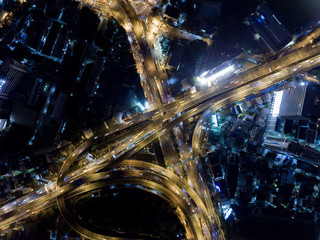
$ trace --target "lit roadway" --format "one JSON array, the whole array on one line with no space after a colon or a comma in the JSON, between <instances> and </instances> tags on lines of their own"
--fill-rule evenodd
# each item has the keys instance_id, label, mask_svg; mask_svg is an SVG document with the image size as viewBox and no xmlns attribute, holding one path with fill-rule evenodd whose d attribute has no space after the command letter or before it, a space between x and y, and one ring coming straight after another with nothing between
<instances>
[{"instance_id":1,"label":"lit roadway","mask_svg":"<svg viewBox=\"0 0 320 240\"><path fill-rule=\"evenodd\" d=\"M189 40L189 41L200 40L204 41L209 45L212 43L210 38L204 38L198 35L190 33L184 31L171 26L165 22L154 17L149 17L147 20L148 24L153 32L159 34L163 35L171 39L178 38Z\"/></svg>"},{"instance_id":2,"label":"lit roadway","mask_svg":"<svg viewBox=\"0 0 320 240\"><path fill-rule=\"evenodd\" d=\"M208 213L204 204L195 191L184 181L172 172L157 165L135 160L125 160L117 168L109 169L109 172L98 173L84 179L85 182L91 183L100 180L104 180L101 183L93 185L85 185L72 193L72 195L82 193L106 186L122 184L131 184L125 187L136 187L138 185L148 189L153 193L161 197L166 196L165 200L175 203L180 209L183 214L181 217L181 222L185 225L188 239L194 239L194 235L196 239L209 239L216 238L214 234L212 237L208 231L211 225ZM83 233L80 225L73 221L64 203L62 196L58 201L61 212L68 222L72 220L72 226L76 226L76 230ZM95 239L103 239L105 236L100 237L94 233L87 233L86 236ZM105 181L112 178L112 182ZM207 236L204 238L201 236Z\"/></svg>"},{"instance_id":3,"label":"lit roadway","mask_svg":"<svg viewBox=\"0 0 320 240\"><path fill-rule=\"evenodd\" d=\"M85 179L85 176L89 176L106 167L114 167L138 151L151 143L179 123L203 112L213 106L213 110L219 109L227 104L231 104L253 93L257 93L261 90L269 87L281 81L320 65L320 47L317 45L313 47L308 45L270 62L242 73L219 84L193 94L188 94L182 98L132 119L128 122L109 129L105 132L94 136L86 141L73 152L66 161L62 168L56 186L54 182L49 185L49 191L43 188L22 198L1 207L0 224L1 229L32 214L34 214L55 203L55 198L58 198L59 208L63 210L63 198L59 197L66 192L72 191L76 191L79 179ZM174 189L180 192L184 187L173 180L174 188L162 183L151 184L153 181L142 180L135 183L148 187L149 186L154 190L167 196L174 204L180 208L189 224L192 228L185 227L191 239L205 239L206 231L210 231L211 236L216 236L217 239L224 239L219 233L219 220L211 206L204 201L205 210L199 211L199 216L195 219L189 215L191 207L184 205L180 198L175 198L172 191L164 193L163 187L170 190ZM113 149L97 159L94 163L91 163L67 176L67 170L80 154L93 144L104 137L139 123L149 119L153 119L144 129L134 134L129 138ZM199 139L201 139L201 121L196 126L193 139L193 151L196 156L200 153L199 146L200 148ZM72 221L75 220L69 220L69 223L78 231L87 236L82 230L77 229ZM199 217L204 219L199 230ZM146 166L146 171L150 169ZM205 117L201 118L202 122Z\"/></svg>"},{"instance_id":4,"label":"lit roadway","mask_svg":"<svg viewBox=\"0 0 320 240\"><path fill-rule=\"evenodd\" d=\"M154 27L147 29L146 25L139 17L132 6L125 0L119 0L117 6L112 8L112 14L125 29L129 38L135 56L142 55L142 58L136 57L137 66L139 66L143 69L139 71L142 78L142 86L148 98L150 105L157 108L161 107L163 103L168 103L169 101L167 94L165 94L162 86L162 82L166 81L168 77L165 72L161 71L162 66L160 65L161 59L163 61L153 48L155 40L152 30ZM173 141L169 133L165 133L159 137L160 144L163 150L164 157L167 165L171 165L179 161L179 158L173 146ZM98 1L93 4L89 4L98 12L104 12L111 14L105 8L107 5ZM193 181L193 186L197 189L198 193L202 193L199 181L200 178L197 177L192 179ZM178 174L181 176L189 178L190 183L191 181L189 176L184 176L180 166L175 168ZM207 205L212 205L211 200L207 195ZM168 29L163 29L163 31L168 31ZM142 61L142 67L140 63L138 63ZM125 13L123 14L117 14L119 13ZM126 16L129 19L125 19ZM203 181L201 185L204 185Z\"/></svg>"},{"instance_id":5,"label":"lit roadway","mask_svg":"<svg viewBox=\"0 0 320 240\"><path fill-rule=\"evenodd\" d=\"M312 44L314 40L320 36L320 27L318 23L317 26L314 26L313 29L309 29L310 33L305 36L298 42L292 41L286 46L277 53L277 55L281 55L279 56L289 53L287 52L295 51L311 43Z\"/></svg>"},{"instance_id":6,"label":"lit roadway","mask_svg":"<svg viewBox=\"0 0 320 240\"><path fill-rule=\"evenodd\" d=\"M91 0L81 0L84 4L90 7L100 16L107 18L114 17L117 21L125 30L129 39L133 54L136 63L137 70L141 78L141 83L146 97L150 103L151 108L157 108L162 105L162 101L165 97L159 78L157 69L153 60L152 57L149 46L146 40L146 25L140 20L132 6L125 0L108 1L100 0L93 1Z\"/></svg>"},{"instance_id":7,"label":"lit roadway","mask_svg":"<svg viewBox=\"0 0 320 240\"><path fill-rule=\"evenodd\" d=\"M83 169L71 174L66 182L68 183L73 180L80 178L88 173L92 173L107 166L112 163L114 164L126 158L149 144L156 139L168 129L180 122L204 111L210 107L214 100L216 109L240 100L253 93L257 93L261 90L290 77L313 68L320 64L320 47L317 46L313 48L309 46L304 48L269 63L243 73L227 81L227 83L213 86L203 91L185 97L173 103L163 107L159 110L145 113L131 120L129 124L133 125L150 117L150 115L157 116L165 109L167 114L160 116L149 124L149 127L134 135L127 141L109 153L98 159L94 164L90 164ZM26 217L47 204L54 203L55 197L59 196L64 190L72 189L72 185L66 185L56 190L53 185L51 194L41 190L28 195L22 199L29 198L25 202L18 200L1 207L2 212L7 213L1 215L0 229ZM103 136L100 134L89 139L80 146L70 155L62 169L62 174L65 166L72 163L82 152ZM197 129L201 126L198 124L194 135L193 144L193 149L197 154L200 145L196 141L198 134L202 132ZM110 128L104 135L107 135L125 128L129 125L125 123L121 125ZM181 116L173 119L173 117L185 110ZM19 201L22 206L17 206ZM161 125L163 121L168 123ZM111 155L119 155L120 156L113 157ZM225 89L224 84L229 88Z\"/></svg>"},{"instance_id":8,"label":"lit roadway","mask_svg":"<svg viewBox=\"0 0 320 240\"><path fill-rule=\"evenodd\" d=\"M87 0L87 5L92 6L94 10L107 15L111 14L127 32L127 35L131 37L130 43L132 48L135 53L134 55L137 63L141 63L137 67L140 74L141 75L146 77L142 78L142 84L143 88L152 107L157 108L161 106L162 102L166 102L166 97L163 91L158 70L156 65L148 42L146 38L148 37L146 33L147 29L145 23L141 21L139 17L136 13L133 7L125 0L117 0L115 5L111 7L112 11L108 10L110 2L108 0L107 4L97 1L93 4L89 4ZM137 57L141 55L141 58Z\"/></svg>"},{"instance_id":9,"label":"lit roadway","mask_svg":"<svg viewBox=\"0 0 320 240\"><path fill-rule=\"evenodd\" d=\"M208 230L211 226L208 213L205 206L197 194L186 182L170 171L157 165L149 163L133 160L128 160L123 162L116 168L110 169L106 172L94 174L87 177L82 178L82 186L77 188L77 181L68 184L55 191L18 208L16 212L12 213L6 214L7 218L11 217L16 221L25 217L39 212L55 203L54 198L62 194L71 197L90 191L111 185L126 184L134 184L126 187L131 187L142 186L144 189L149 188L151 192L161 197L166 196L165 200L173 202L180 208L183 215L181 221L185 225L188 239L193 239L193 236L197 236L195 239L212 239ZM63 215L66 219L75 229L75 230L92 239L103 239L107 237L89 231L81 227L78 223L74 221L65 205L62 196L58 200L58 205ZM1 221L1 225L6 224L9 219ZM140 178L131 180L129 177ZM207 237L201 238L202 234ZM102 180L104 182L95 183ZM129 166L128 170L125 166Z\"/></svg>"}]
</instances>

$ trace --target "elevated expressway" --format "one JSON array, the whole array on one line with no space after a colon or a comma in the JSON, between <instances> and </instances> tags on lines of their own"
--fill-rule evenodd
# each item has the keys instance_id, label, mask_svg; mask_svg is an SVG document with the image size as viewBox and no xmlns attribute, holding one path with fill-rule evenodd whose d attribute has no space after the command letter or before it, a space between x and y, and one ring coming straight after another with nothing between
<instances>
[{"instance_id":1,"label":"elevated expressway","mask_svg":"<svg viewBox=\"0 0 320 240\"><path fill-rule=\"evenodd\" d=\"M154 44L156 41L152 30L154 26L148 28L146 23L140 19L134 8L127 0L108 1L108 2L99 0L93 1L82 1L101 15L106 17L109 15L113 16L126 31L133 53L136 63L138 72L141 77L141 84L151 107L154 108L159 108L170 101L170 97L165 93L161 83L167 81L168 77L165 71L161 71L162 67L160 62L163 62L160 55L154 50ZM173 146L173 141L169 132L163 134L158 138L162 149L166 149L163 152L166 165L171 165L179 161L179 157ZM197 189L198 193L202 193L200 186L206 184L200 182L201 178L193 178L193 186ZM187 177L189 182L191 182L190 176L183 176L182 168L181 170L179 165L176 169L180 176ZM163 28L161 24L161 31L174 31L171 29ZM207 200L208 204L211 200L209 197ZM148 26L151 25L150 20Z\"/></svg>"},{"instance_id":2,"label":"elevated expressway","mask_svg":"<svg viewBox=\"0 0 320 240\"><path fill-rule=\"evenodd\" d=\"M167 81L168 77L161 64L163 61L160 56L154 48L155 41L154 36L146 24L137 14L135 10L127 0L118 0L114 2L108 2L96 1L93 3L86 1L86 4L92 7L97 12L103 15L110 15L114 17L126 31L131 47L136 64L138 72L141 78L141 84L147 98L152 109L153 108L159 108L164 104L168 103L170 98L167 94L165 94L162 86L162 82ZM162 149L166 149L164 156L166 162L176 162L178 158L176 151L173 148L172 139L170 138L170 134L164 134L159 138Z\"/></svg>"},{"instance_id":3,"label":"elevated expressway","mask_svg":"<svg viewBox=\"0 0 320 240\"><path fill-rule=\"evenodd\" d=\"M172 172L157 165L135 160L125 160L115 168L110 169L106 172L98 173L83 179L88 185L85 184L74 192L72 194L79 194L108 186L119 187L119 186L128 187L142 188L161 197L170 202L172 202L178 207L177 211L181 213L180 218L181 222L185 225L187 237L189 239L216 239L216 236L210 236L210 232L207 230L211 227L209 216L205 206L195 191L184 181ZM83 229L72 217L64 203L63 197L59 197L58 204L61 212L67 221L80 233L93 239L102 239L107 236L99 236L92 232L88 234L87 230ZM96 181L102 181L97 184Z\"/></svg>"},{"instance_id":4,"label":"elevated expressway","mask_svg":"<svg viewBox=\"0 0 320 240\"><path fill-rule=\"evenodd\" d=\"M59 208L63 210L62 194L70 191L74 191L79 187L75 183L80 179L85 179L85 177L107 167L115 167L123 161L158 138L168 130L181 122L201 113L212 107L211 111L215 110L239 100L252 93L258 93L259 91L297 74L301 73L320 65L320 48L317 44L315 47L308 45L270 62L242 73L224 82L194 94L188 94L182 98L132 119L128 122L107 130L105 133L98 134L89 139L77 148L68 158L62 168L56 186L53 182L50 187L51 189L48 194L43 188L22 198L1 208L0 223L0 229L39 211L55 203L55 198L58 198ZM103 138L128 127L151 118L153 119L149 125L143 130L133 135L111 151L98 158L95 162L67 176L67 170L80 154L94 143ZM219 219L215 214L213 208L205 202L206 211L200 214L209 214L204 219L212 236L216 230L211 226L217 226L219 229ZM200 120L196 127L193 137L193 150L196 155L199 153L201 134L201 121L204 121L206 114ZM195 239L206 239L199 236L199 231L195 231L186 227L188 235L192 233ZM113 12L113 16L127 27L118 9L117 12ZM193 223L191 219L189 225L198 226L197 223ZM180 207L181 202L178 201L173 203ZM161 188L160 186L154 185L156 191ZM199 175L195 172L194 177ZM217 240L221 237L217 235ZM186 212L185 217L189 214Z\"/></svg>"},{"instance_id":5,"label":"elevated expressway","mask_svg":"<svg viewBox=\"0 0 320 240\"><path fill-rule=\"evenodd\" d=\"M28 195L31 200L24 203L20 202L21 206L13 205L8 209L7 204L1 208L0 223L0 228L7 226L32 214L54 203L55 199L65 192L75 189L78 186L72 184L77 180L94 173L108 166L113 167L122 161L141 149L151 143L167 130L182 121L207 110L211 107L212 111L242 99L246 96L259 91L297 74L308 70L320 65L320 46L315 47L307 46L271 62L243 73L229 80L224 84L216 85L203 91L188 95L170 104L164 106L158 110L145 113L140 116L133 118L130 122L111 128L107 132L96 135L89 139L81 145L71 154L62 168L57 185L57 187L52 187L52 192L48 193L43 192L40 194L35 193ZM134 135L111 152L106 154L99 158L93 163L78 171L66 176L66 171L75 159L86 149L105 135L109 135L127 127L127 125L133 125L148 118L144 116L158 116L145 129ZM200 119L195 130L193 140L193 150L195 154L199 153L200 144L198 140L201 133L201 124L207 114ZM218 224L211 212L209 215L212 225ZM66 179L66 185L63 186L63 179ZM206 206L208 212L211 206ZM166 114L161 116L165 110Z\"/></svg>"},{"instance_id":6,"label":"elevated expressway","mask_svg":"<svg viewBox=\"0 0 320 240\"><path fill-rule=\"evenodd\" d=\"M152 108L159 108L163 102L166 102L166 97L163 91L160 74L158 70L158 66L156 65L152 51L150 49L150 45L146 38L148 37L147 32L147 28L145 24L139 17L130 3L126 0L105 1L101 0L82 0L79 1L92 8L100 16L107 18L111 16L115 18L116 20L126 31L137 67L138 72L141 78L141 83L146 97L149 101Z\"/></svg>"}]
</instances>

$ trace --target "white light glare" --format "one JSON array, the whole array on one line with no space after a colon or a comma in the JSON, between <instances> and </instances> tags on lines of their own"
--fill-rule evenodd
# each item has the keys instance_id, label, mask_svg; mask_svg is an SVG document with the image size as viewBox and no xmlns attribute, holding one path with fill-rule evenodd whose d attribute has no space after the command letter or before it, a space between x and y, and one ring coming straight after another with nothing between
<instances>
[{"instance_id":1,"label":"white light glare","mask_svg":"<svg viewBox=\"0 0 320 240\"><path fill-rule=\"evenodd\" d=\"M272 116L278 116L280 111L281 102L282 102L283 91L277 91L279 92L275 92L275 99L273 107Z\"/></svg>"},{"instance_id":2,"label":"white light glare","mask_svg":"<svg viewBox=\"0 0 320 240\"><path fill-rule=\"evenodd\" d=\"M145 107L139 102L137 103L139 107L140 107L142 111L145 111Z\"/></svg>"},{"instance_id":3,"label":"white light glare","mask_svg":"<svg viewBox=\"0 0 320 240\"><path fill-rule=\"evenodd\" d=\"M0 131L4 130L7 124L7 120L5 119L0 119Z\"/></svg>"},{"instance_id":4,"label":"white light glare","mask_svg":"<svg viewBox=\"0 0 320 240\"><path fill-rule=\"evenodd\" d=\"M218 127L218 121L217 116L215 113L212 117L213 126L216 127Z\"/></svg>"},{"instance_id":5,"label":"white light glare","mask_svg":"<svg viewBox=\"0 0 320 240\"><path fill-rule=\"evenodd\" d=\"M224 216L224 219L227 220L231 214L233 210L232 208L228 208L228 209Z\"/></svg>"},{"instance_id":6,"label":"white light glare","mask_svg":"<svg viewBox=\"0 0 320 240\"><path fill-rule=\"evenodd\" d=\"M6 82L4 79L0 79L0 92Z\"/></svg>"},{"instance_id":7,"label":"white light glare","mask_svg":"<svg viewBox=\"0 0 320 240\"><path fill-rule=\"evenodd\" d=\"M145 108L148 109L150 108L149 102L147 100L145 103Z\"/></svg>"},{"instance_id":8,"label":"white light glare","mask_svg":"<svg viewBox=\"0 0 320 240\"><path fill-rule=\"evenodd\" d=\"M200 78L202 78L209 72L207 71L203 72L200 76Z\"/></svg>"},{"instance_id":9,"label":"white light glare","mask_svg":"<svg viewBox=\"0 0 320 240\"><path fill-rule=\"evenodd\" d=\"M204 72L201 76L197 78L198 82L200 82L202 84L207 84L220 77L226 74L234 71L235 70L235 66L234 65L230 65L230 66L208 77L201 77L203 76L208 72Z\"/></svg>"}]
</instances>

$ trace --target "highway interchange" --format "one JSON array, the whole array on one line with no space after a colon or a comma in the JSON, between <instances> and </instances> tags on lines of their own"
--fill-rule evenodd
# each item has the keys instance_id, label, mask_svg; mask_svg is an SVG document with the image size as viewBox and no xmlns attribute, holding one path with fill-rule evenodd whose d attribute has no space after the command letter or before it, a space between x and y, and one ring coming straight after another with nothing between
<instances>
[{"instance_id":1,"label":"highway interchange","mask_svg":"<svg viewBox=\"0 0 320 240\"><path fill-rule=\"evenodd\" d=\"M208 191L199 174L201 149L206 130L203 126L212 113L225 106L241 100L253 93L258 93L262 90L298 74L320 65L320 45L305 44L276 59L255 68L251 69L204 90L194 93L189 93L179 99L170 102L162 88L161 81L165 81L166 76L160 73L161 66L157 66L160 61L155 61L152 44L148 44L147 26L138 18L132 6L126 1L119 0L117 4L110 6L100 2L98 12L115 18L126 30L129 38L137 39L136 43L131 44L136 61L141 64L141 57L144 63L140 70L143 89L152 106L151 110L126 122L110 128L89 138L71 153L62 168L56 183L51 183L47 186L1 207L0 212L0 228L4 228L13 223L45 209L57 203L60 210L66 220L76 231L91 239L114 239L109 236L105 236L94 233L84 228L70 215L65 207L64 199L69 196L73 196L95 189L115 185L124 186L128 184L133 187L140 186L174 203L180 211L180 218L185 227L188 239L224 239L219 220L212 205ZM187 164L188 172L188 182L171 171L156 165L138 161L126 161L134 154L165 134L178 123L205 112L198 122L194 131L192 142L192 150L195 160ZM68 170L74 161L93 144L118 132L128 129L128 137L112 150L104 154L88 165L68 175ZM151 122L142 130L130 135L130 128L147 120ZM189 184L189 181L199 184L194 190ZM86 1L86 5L97 7L92 2ZM104 168L109 168L106 172L96 173ZM200 192L199 185L205 190ZM124 168L129 166L134 168Z\"/></svg>"}]
</instances>

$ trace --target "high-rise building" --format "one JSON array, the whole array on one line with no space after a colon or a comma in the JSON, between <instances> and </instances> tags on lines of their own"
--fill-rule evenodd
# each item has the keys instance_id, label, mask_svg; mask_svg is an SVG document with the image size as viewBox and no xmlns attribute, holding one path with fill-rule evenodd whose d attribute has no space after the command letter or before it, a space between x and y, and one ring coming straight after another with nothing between
<instances>
[{"instance_id":1,"label":"high-rise building","mask_svg":"<svg viewBox=\"0 0 320 240\"><path fill-rule=\"evenodd\" d=\"M27 73L27 68L23 64L18 62L18 61L10 59L6 59L0 67L0 98L7 98L11 92L15 89L25 73Z\"/></svg>"},{"instance_id":2,"label":"high-rise building","mask_svg":"<svg viewBox=\"0 0 320 240\"><path fill-rule=\"evenodd\" d=\"M273 11L265 4L262 4L258 6L257 10L248 17L248 21L252 28L254 32L255 38L257 40L261 43L262 48L269 52L274 53L276 52L288 43L291 39L291 35L287 29L275 15Z\"/></svg>"},{"instance_id":3,"label":"high-rise building","mask_svg":"<svg viewBox=\"0 0 320 240\"><path fill-rule=\"evenodd\" d=\"M1 63L3 64L0 64L0 117L4 119L6 119L10 114L10 101L8 100L11 92L14 91L17 86L21 80L24 74L27 73L27 68L23 64L18 62L18 61L10 59L6 59L6 60Z\"/></svg>"},{"instance_id":4,"label":"high-rise building","mask_svg":"<svg viewBox=\"0 0 320 240\"><path fill-rule=\"evenodd\" d=\"M302 82L298 85L296 84L295 86L288 89L284 89L276 94L276 99L273 105L273 117L279 117L276 121L275 130L280 132L293 138L300 142L311 144L318 143L319 139L318 137L319 133L318 123L320 118L320 107L318 103L320 86L313 84L306 84ZM280 93L281 97L277 104L277 97Z\"/></svg>"}]
</instances>

